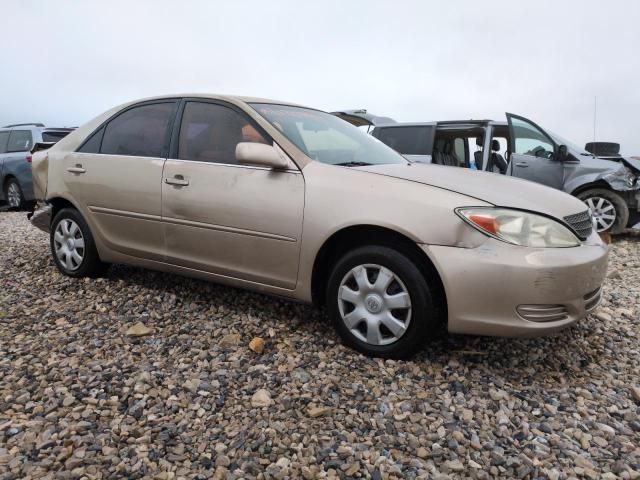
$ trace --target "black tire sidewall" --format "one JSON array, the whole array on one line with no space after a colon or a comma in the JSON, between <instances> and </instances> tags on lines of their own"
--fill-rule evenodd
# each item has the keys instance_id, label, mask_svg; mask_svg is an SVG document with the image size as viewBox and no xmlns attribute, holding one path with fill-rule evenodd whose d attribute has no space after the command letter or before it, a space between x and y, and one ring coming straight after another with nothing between
<instances>
[{"instance_id":1,"label":"black tire sidewall","mask_svg":"<svg viewBox=\"0 0 640 480\"><path fill-rule=\"evenodd\" d=\"M350 347L367 355L386 358L407 358L414 354L424 342L438 327L438 315L434 305L433 296L423 275L409 257L389 247L372 245L358 248L349 252L337 261L329 278L325 302L328 313L338 333L345 344ZM380 346L372 345L362 341L354 336L345 325L340 314L337 297L340 284L347 272L356 266L363 264L377 264L388 268L401 279L408 291L412 302L411 318L408 329L400 339L389 345Z\"/></svg>"},{"instance_id":2,"label":"black tire sidewall","mask_svg":"<svg viewBox=\"0 0 640 480\"><path fill-rule=\"evenodd\" d=\"M598 197L605 198L612 203L616 211L616 219L613 225L608 230L598 233L609 233L616 234L622 232L627 226L629 219L629 209L623 198L615 192L605 189L592 189L580 193L576 196L584 202L587 198Z\"/></svg>"},{"instance_id":3,"label":"black tire sidewall","mask_svg":"<svg viewBox=\"0 0 640 480\"><path fill-rule=\"evenodd\" d=\"M95 244L94 240L88 225L82 216L76 209L66 208L59 211L55 216L51 226L50 241L50 245L52 256L57 267L62 274L72 277L93 277L98 275L104 270L104 264L100 261ZM60 221L65 219L69 219L74 221L79 227L82 233L85 244L84 258L79 268L75 270L71 271L65 268L60 262L55 252L54 237L56 229Z\"/></svg>"}]
</instances>

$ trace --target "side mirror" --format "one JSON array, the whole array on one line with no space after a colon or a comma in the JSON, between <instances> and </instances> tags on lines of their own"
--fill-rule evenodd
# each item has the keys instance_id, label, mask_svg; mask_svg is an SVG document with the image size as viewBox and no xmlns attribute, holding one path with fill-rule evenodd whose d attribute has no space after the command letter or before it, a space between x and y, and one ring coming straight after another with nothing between
<instances>
[{"instance_id":1,"label":"side mirror","mask_svg":"<svg viewBox=\"0 0 640 480\"><path fill-rule=\"evenodd\" d=\"M236 159L240 164L247 165L252 165L268 167L276 169L286 169L289 165L286 158L280 154L274 146L259 143L241 142L237 144L235 153Z\"/></svg>"},{"instance_id":2,"label":"side mirror","mask_svg":"<svg viewBox=\"0 0 640 480\"><path fill-rule=\"evenodd\" d=\"M561 161L565 161L568 157L568 149L566 145L560 145L558 148L558 160Z\"/></svg>"}]
</instances>

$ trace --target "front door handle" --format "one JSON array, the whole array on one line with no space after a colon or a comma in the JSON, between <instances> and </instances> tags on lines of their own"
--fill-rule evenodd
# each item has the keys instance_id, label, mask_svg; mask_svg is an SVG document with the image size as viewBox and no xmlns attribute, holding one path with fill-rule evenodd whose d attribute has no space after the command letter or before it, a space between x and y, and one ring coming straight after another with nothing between
<instances>
[{"instance_id":1,"label":"front door handle","mask_svg":"<svg viewBox=\"0 0 640 480\"><path fill-rule=\"evenodd\" d=\"M81 164L77 164L73 167L66 168L67 172L75 174L82 174L86 172L86 170Z\"/></svg>"},{"instance_id":2,"label":"front door handle","mask_svg":"<svg viewBox=\"0 0 640 480\"><path fill-rule=\"evenodd\" d=\"M165 183L170 185L181 186L188 186L190 182L180 175L176 175L175 177L171 178L165 178Z\"/></svg>"},{"instance_id":3,"label":"front door handle","mask_svg":"<svg viewBox=\"0 0 640 480\"><path fill-rule=\"evenodd\" d=\"M529 166L529 164L525 162L516 162L515 165L519 167L525 168Z\"/></svg>"}]
</instances>

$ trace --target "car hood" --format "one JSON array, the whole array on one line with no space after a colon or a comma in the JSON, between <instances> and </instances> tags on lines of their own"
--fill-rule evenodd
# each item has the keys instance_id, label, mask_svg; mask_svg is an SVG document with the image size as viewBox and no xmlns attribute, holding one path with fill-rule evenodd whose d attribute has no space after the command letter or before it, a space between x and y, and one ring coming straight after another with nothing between
<instances>
[{"instance_id":1,"label":"car hood","mask_svg":"<svg viewBox=\"0 0 640 480\"><path fill-rule=\"evenodd\" d=\"M564 192L529 181L493 173L438 165L413 163L411 164L392 164L355 167L359 170L420 183L431 186L451 191L498 206L538 212L558 218L584 211L588 208L579 200ZM470 198L469 206L475 206Z\"/></svg>"}]
</instances>

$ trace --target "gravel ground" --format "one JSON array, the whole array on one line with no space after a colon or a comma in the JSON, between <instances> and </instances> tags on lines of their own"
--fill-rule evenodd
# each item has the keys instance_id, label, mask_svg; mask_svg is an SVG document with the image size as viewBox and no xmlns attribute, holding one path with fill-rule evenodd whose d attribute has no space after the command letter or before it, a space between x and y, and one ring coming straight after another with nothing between
<instances>
[{"instance_id":1,"label":"gravel ground","mask_svg":"<svg viewBox=\"0 0 640 480\"><path fill-rule=\"evenodd\" d=\"M366 358L341 346L318 312L311 308L231 288L129 267L112 267L105 279L75 280L60 276L50 260L47 236L30 226L22 213L0 212L0 479L27 478L343 478L640 478L640 393L639 388L640 236L621 237L612 247L609 279L600 311L569 330L548 338L514 340L441 335L412 361L384 361ZM138 321L153 331L139 338L126 334ZM264 351L256 353L247 346L254 336L265 340Z\"/></svg>"}]
</instances>

